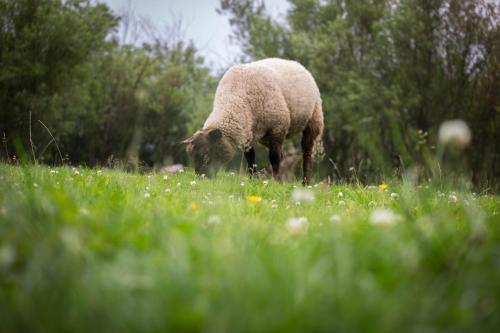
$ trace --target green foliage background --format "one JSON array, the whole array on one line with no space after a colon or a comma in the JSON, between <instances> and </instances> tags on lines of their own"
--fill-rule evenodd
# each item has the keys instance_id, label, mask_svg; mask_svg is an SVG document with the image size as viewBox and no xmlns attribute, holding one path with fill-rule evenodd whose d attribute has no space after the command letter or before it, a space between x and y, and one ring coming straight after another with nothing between
<instances>
[{"instance_id":1,"label":"green foliage background","mask_svg":"<svg viewBox=\"0 0 500 333\"><path fill-rule=\"evenodd\" d=\"M221 0L218 12L227 16L233 28L233 40L241 46L244 61L274 56L298 60L312 72L320 86L326 122L324 139L325 157L320 167L321 178L328 175L336 179L349 179L353 170L365 182L419 165L427 176L435 147L437 127L444 120L458 118L465 119L473 131L473 141L465 155L467 159L465 167L476 185L495 187L500 176L500 106L499 99L500 9L497 1L401 0L349 1L290 0L290 9L279 22L269 16L263 3L255 0ZM150 34L141 45L120 40L118 26L131 18L114 16L106 5L86 0L2 0L0 4L0 133L4 141L2 159L11 159L17 151L27 151L46 163L60 163L60 156L50 134L39 121L50 129L66 162L93 165L113 164L120 160L133 167L143 164L155 166L176 162L186 163L186 157L178 142L200 127L211 108L211 102L219 76L209 69L193 44L176 36L174 31L161 35Z\"/></svg>"}]
</instances>

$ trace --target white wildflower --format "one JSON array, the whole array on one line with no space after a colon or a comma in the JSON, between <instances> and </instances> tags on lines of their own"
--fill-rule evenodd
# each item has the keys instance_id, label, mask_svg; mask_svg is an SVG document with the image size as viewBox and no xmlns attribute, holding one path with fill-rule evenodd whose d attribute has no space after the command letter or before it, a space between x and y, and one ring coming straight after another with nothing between
<instances>
[{"instance_id":1,"label":"white wildflower","mask_svg":"<svg viewBox=\"0 0 500 333\"><path fill-rule=\"evenodd\" d=\"M343 192L340 192L336 195L340 198L343 198L344 196Z\"/></svg>"},{"instance_id":2,"label":"white wildflower","mask_svg":"<svg viewBox=\"0 0 500 333\"><path fill-rule=\"evenodd\" d=\"M181 185L181 183L179 182L175 185L178 187L182 186Z\"/></svg>"},{"instance_id":3,"label":"white wildflower","mask_svg":"<svg viewBox=\"0 0 500 333\"><path fill-rule=\"evenodd\" d=\"M244 184L246 183L242 182L241 181L240 186L244 187L246 185Z\"/></svg>"},{"instance_id":4,"label":"white wildflower","mask_svg":"<svg viewBox=\"0 0 500 333\"><path fill-rule=\"evenodd\" d=\"M398 193L394 193L394 192L390 194L391 201L392 200L397 200L399 199L399 195Z\"/></svg>"},{"instance_id":5,"label":"white wildflower","mask_svg":"<svg viewBox=\"0 0 500 333\"><path fill-rule=\"evenodd\" d=\"M448 197L448 202L452 203L456 203L458 200L457 196L454 194L450 194Z\"/></svg>"},{"instance_id":6,"label":"white wildflower","mask_svg":"<svg viewBox=\"0 0 500 333\"><path fill-rule=\"evenodd\" d=\"M293 201L298 202L310 203L314 202L315 198L314 192L309 190L299 189L297 188L292 191L292 197Z\"/></svg>"},{"instance_id":7,"label":"white wildflower","mask_svg":"<svg viewBox=\"0 0 500 333\"><path fill-rule=\"evenodd\" d=\"M103 171L101 170L97 170L97 175L101 175Z\"/></svg>"},{"instance_id":8,"label":"white wildflower","mask_svg":"<svg viewBox=\"0 0 500 333\"><path fill-rule=\"evenodd\" d=\"M230 176L235 176L235 172L230 172Z\"/></svg>"},{"instance_id":9,"label":"white wildflower","mask_svg":"<svg viewBox=\"0 0 500 333\"><path fill-rule=\"evenodd\" d=\"M15 248L11 245L10 244L6 244L1 247L0 252L0 268L9 268L15 260L16 254Z\"/></svg>"},{"instance_id":10,"label":"white wildflower","mask_svg":"<svg viewBox=\"0 0 500 333\"><path fill-rule=\"evenodd\" d=\"M291 217L293 218L289 218L286 222L286 226L289 231L293 233L295 233L299 232L305 228L307 224L307 218L305 217Z\"/></svg>"},{"instance_id":11,"label":"white wildflower","mask_svg":"<svg viewBox=\"0 0 500 333\"><path fill-rule=\"evenodd\" d=\"M52 174L56 174L59 172L57 170L51 169L50 172Z\"/></svg>"},{"instance_id":12,"label":"white wildflower","mask_svg":"<svg viewBox=\"0 0 500 333\"><path fill-rule=\"evenodd\" d=\"M438 190L437 195L440 199L441 198L445 196L445 194L443 192L439 191Z\"/></svg>"},{"instance_id":13,"label":"white wildflower","mask_svg":"<svg viewBox=\"0 0 500 333\"><path fill-rule=\"evenodd\" d=\"M461 148L468 146L471 140L471 132L467 124L462 119L456 119L443 122L439 129L438 136L438 140L440 144L445 145L451 144Z\"/></svg>"},{"instance_id":14,"label":"white wildflower","mask_svg":"<svg viewBox=\"0 0 500 333\"><path fill-rule=\"evenodd\" d=\"M401 216L393 212L392 210L388 209L377 209L373 211L372 212L370 216L370 221L372 224L389 225L394 224L400 220Z\"/></svg>"},{"instance_id":15,"label":"white wildflower","mask_svg":"<svg viewBox=\"0 0 500 333\"><path fill-rule=\"evenodd\" d=\"M171 191L171 189L169 188L165 188L164 191L166 193L170 193Z\"/></svg>"},{"instance_id":16,"label":"white wildflower","mask_svg":"<svg viewBox=\"0 0 500 333\"><path fill-rule=\"evenodd\" d=\"M208 224L210 224L215 225L220 223L221 222L221 218L220 217L216 215L211 215L213 216L209 216L208 221L207 220Z\"/></svg>"},{"instance_id":17,"label":"white wildflower","mask_svg":"<svg viewBox=\"0 0 500 333\"><path fill-rule=\"evenodd\" d=\"M166 175L164 175L163 178L163 180L168 180L168 176Z\"/></svg>"},{"instance_id":18,"label":"white wildflower","mask_svg":"<svg viewBox=\"0 0 500 333\"><path fill-rule=\"evenodd\" d=\"M307 186L308 189L312 189L312 186L310 185Z\"/></svg>"},{"instance_id":19,"label":"white wildflower","mask_svg":"<svg viewBox=\"0 0 500 333\"><path fill-rule=\"evenodd\" d=\"M355 170L355 168L354 167L350 167L349 170L349 171L354 172Z\"/></svg>"},{"instance_id":20,"label":"white wildflower","mask_svg":"<svg viewBox=\"0 0 500 333\"><path fill-rule=\"evenodd\" d=\"M277 204L273 204L272 203L271 208L273 208L273 209L278 207L278 205Z\"/></svg>"},{"instance_id":21,"label":"white wildflower","mask_svg":"<svg viewBox=\"0 0 500 333\"><path fill-rule=\"evenodd\" d=\"M264 186L268 186L269 182L268 180L264 180L263 183Z\"/></svg>"},{"instance_id":22,"label":"white wildflower","mask_svg":"<svg viewBox=\"0 0 500 333\"><path fill-rule=\"evenodd\" d=\"M344 200L340 200L339 202L338 200L338 205L341 206L345 206L345 204L346 204Z\"/></svg>"},{"instance_id":23,"label":"white wildflower","mask_svg":"<svg viewBox=\"0 0 500 333\"><path fill-rule=\"evenodd\" d=\"M145 191L144 196L145 198L149 198L150 197L150 193L146 192Z\"/></svg>"},{"instance_id":24,"label":"white wildflower","mask_svg":"<svg viewBox=\"0 0 500 333\"><path fill-rule=\"evenodd\" d=\"M201 174L200 178L201 177L203 179L206 177L205 174Z\"/></svg>"},{"instance_id":25,"label":"white wildflower","mask_svg":"<svg viewBox=\"0 0 500 333\"><path fill-rule=\"evenodd\" d=\"M36 189L38 186L38 184L37 183L33 183L33 185Z\"/></svg>"},{"instance_id":26,"label":"white wildflower","mask_svg":"<svg viewBox=\"0 0 500 333\"><path fill-rule=\"evenodd\" d=\"M197 184L196 181L195 182L194 180L190 182L191 187L192 186L195 186Z\"/></svg>"},{"instance_id":27,"label":"white wildflower","mask_svg":"<svg viewBox=\"0 0 500 333\"><path fill-rule=\"evenodd\" d=\"M338 223L342 221L342 220L341 216L334 214L336 215L332 215L330 218L330 222Z\"/></svg>"},{"instance_id":28,"label":"white wildflower","mask_svg":"<svg viewBox=\"0 0 500 333\"><path fill-rule=\"evenodd\" d=\"M77 253L81 252L83 247L82 244L78 231L74 228L66 227L60 231L59 236L64 245L73 253Z\"/></svg>"}]
</instances>

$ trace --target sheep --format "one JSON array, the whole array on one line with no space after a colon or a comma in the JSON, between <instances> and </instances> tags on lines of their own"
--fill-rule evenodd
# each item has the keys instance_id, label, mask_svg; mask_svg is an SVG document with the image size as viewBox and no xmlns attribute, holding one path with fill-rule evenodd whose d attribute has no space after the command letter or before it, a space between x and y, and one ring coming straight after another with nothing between
<instances>
[{"instance_id":1,"label":"sheep","mask_svg":"<svg viewBox=\"0 0 500 333\"><path fill-rule=\"evenodd\" d=\"M248 166L248 171L252 176L255 172L255 153L253 145L258 142L269 148L269 159L272 166L273 178L280 180L280 163L283 157L282 146L285 139L302 132L303 168L303 184L309 183L312 173L312 153L315 142L321 139L323 128L323 117L320 93L315 81L310 72L297 62L276 58L269 58L249 63L233 66L224 74L217 87L212 110L203 127L184 142L188 154L194 162L195 173L211 176L216 168L231 160L236 149L243 150Z\"/></svg>"}]
</instances>

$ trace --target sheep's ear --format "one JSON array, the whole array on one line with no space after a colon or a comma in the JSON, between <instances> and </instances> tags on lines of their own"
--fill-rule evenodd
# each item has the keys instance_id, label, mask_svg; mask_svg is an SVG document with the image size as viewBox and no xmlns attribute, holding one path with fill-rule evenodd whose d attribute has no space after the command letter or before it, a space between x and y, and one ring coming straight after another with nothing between
<instances>
[{"instance_id":1,"label":"sheep's ear","mask_svg":"<svg viewBox=\"0 0 500 333\"><path fill-rule=\"evenodd\" d=\"M214 140L218 140L222 138L222 131L219 129L213 129L209 131L208 134L209 139Z\"/></svg>"},{"instance_id":2,"label":"sheep's ear","mask_svg":"<svg viewBox=\"0 0 500 333\"><path fill-rule=\"evenodd\" d=\"M180 142L182 144L188 145L188 144L192 143L194 139L193 137L190 137Z\"/></svg>"}]
</instances>

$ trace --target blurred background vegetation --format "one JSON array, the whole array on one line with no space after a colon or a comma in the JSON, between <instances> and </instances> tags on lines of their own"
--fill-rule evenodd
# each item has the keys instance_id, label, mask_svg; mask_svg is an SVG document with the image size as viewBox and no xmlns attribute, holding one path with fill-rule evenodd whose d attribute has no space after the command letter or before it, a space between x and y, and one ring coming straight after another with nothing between
<instances>
[{"instance_id":1,"label":"blurred background vegetation","mask_svg":"<svg viewBox=\"0 0 500 333\"><path fill-rule=\"evenodd\" d=\"M356 172L356 178L367 182L401 173L417 165L425 176L435 152L437 129L445 119L462 118L470 125L473 135L472 145L466 150L466 170L476 185L498 189L500 174L500 29L500 4L494 0L329 0L289 0L290 8L282 21L271 18L261 0L221 0L218 12L228 18L233 29L232 40L242 48L242 62L267 57L282 57L299 61L313 73L321 90L325 117L324 151L318 169L335 180L349 180ZM193 43L182 36L179 22L172 22L162 31L145 20L126 15L116 17L106 5L95 1L73 0L1 0L0 5L0 131L3 143L1 159L12 161L23 150L39 162L54 164L114 165L118 161L134 167L143 166L157 167L173 163L186 163L186 157L179 142L201 126L209 113L217 81L223 73L208 67ZM294 146L290 145L287 152L293 156Z\"/></svg>"}]
</instances>

